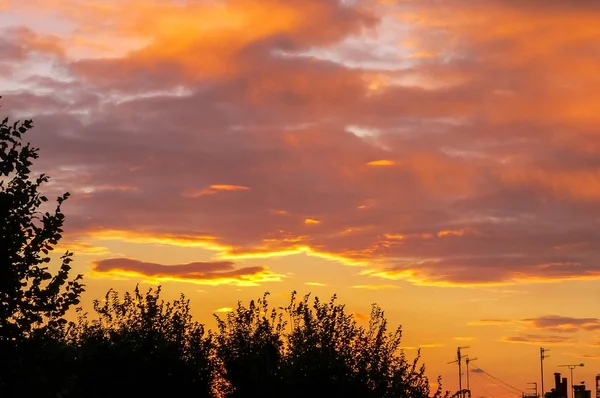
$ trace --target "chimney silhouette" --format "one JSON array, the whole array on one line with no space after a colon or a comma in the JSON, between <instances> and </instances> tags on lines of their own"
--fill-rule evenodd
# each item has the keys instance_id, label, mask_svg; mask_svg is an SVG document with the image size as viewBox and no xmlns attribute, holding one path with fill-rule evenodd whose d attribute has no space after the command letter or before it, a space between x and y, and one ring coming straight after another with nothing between
<instances>
[{"instance_id":1,"label":"chimney silhouette","mask_svg":"<svg viewBox=\"0 0 600 398\"><path fill-rule=\"evenodd\" d=\"M554 373L555 388L552 389L551 392L545 394L545 398L568 398L568 383L567 378L561 378L561 373Z\"/></svg>"}]
</instances>

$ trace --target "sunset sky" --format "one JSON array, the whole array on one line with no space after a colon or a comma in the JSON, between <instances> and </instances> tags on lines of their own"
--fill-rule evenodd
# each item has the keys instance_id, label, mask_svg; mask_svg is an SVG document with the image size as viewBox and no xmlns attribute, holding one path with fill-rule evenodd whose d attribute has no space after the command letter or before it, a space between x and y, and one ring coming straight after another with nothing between
<instances>
[{"instance_id":1,"label":"sunset sky","mask_svg":"<svg viewBox=\"0 0 600 398\"><path fill-rule=\"evenodd\" d=\"M445 389L457 389L457 370L452 362L458 345L467 345L476 366L522 390L539 378L539 346L549 347L545 385L548 391L559 365L585 362L585 368L575 369L577 383L583 380L592 388L600 363L600 1L568 0L0 0L0 115L35 120L29 139L42 153L35 167L53 177L48 194L72 193L64 208L67 218L61 249L75 251L75 272L85 273L84 307L112 286L120 292L161 283L166 299L184 292L191 300L196 319L213 326L212 315L270 291L272 301L282 305L292 290L328 298L334 293L362 321L376 301L394 325L403 325L405 353L411 358L420 346L431 377L442 374ZM473 398L507 396L509 391L480 373L471 375Z\"/></svg>"}]
</instances>

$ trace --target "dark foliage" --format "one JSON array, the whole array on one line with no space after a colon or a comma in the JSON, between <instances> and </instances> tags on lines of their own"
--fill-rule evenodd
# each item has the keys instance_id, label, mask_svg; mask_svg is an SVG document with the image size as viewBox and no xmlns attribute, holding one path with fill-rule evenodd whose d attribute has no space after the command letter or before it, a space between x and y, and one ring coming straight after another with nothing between
<instances>
[{"instance_id":1,"label":"dark foliage","mask_svg":"<svg viewBox=\"0 0 600 398\"><path fill-rule=\"evenodd\" d=\"M247 308L238 303L237 309L222 319L217 316L218 330L216 337L216 347L220 377L228 382L224 388L227 397L277 397L284 396L284 385L285 357L283 335L285 324L282 318L282 314L275 309L269 309L266 295L255 303L253 300Z\"/></svg>"},{"instance_id":2,"label":"dark foliage","mask_svg":"<svg viewBox=\"0 0 600 398\"><path fill-rule=\"evenodd\" d=\"M28 120L22 123L8 124L8 119L4 119L0 125L0 291L0 340L14 340L28 337L33 329L65 322L63 316L71 306L79 303L79 297L84 288L78 281L82 275L77 276L74 280L68 281L72 253L65 253L60 268L53 276L47 265L50 261L49 253L62 237L64 216L60 209L63 202L70 194L66 193L57 199L58 204L53 212L40 212L40 206L49 200L39 192L40 187L49 181L49 177L43 174L31 180L31 168L33 160L38 159L38 149L23 143L22 137L32 126L32 122Z\"/></svg>"},{"instance_id":3,"label":"dark foliage","mask_svg":"<svg viewBox=\"0 0 600 398\"><path fill-rule=\"evenodd\" d=\"M373 305L368 329L358 325L353 316L345 313L344 306L337 303L334 295L329 303L322 303L316 297L311 305L308 295L298 302L294 293L287 308L270 308L266 296L246 307L238 303L238 308L223 319L218 318L219 332L216 339L221 375L227 382L226 397L308 397L318 392L320 396L337 397L395 397L422 398L430 396L429 381L424 374L425 368L419 365L419 356L413 362L407 361L399 347L401 336L400 327L393 333L387 332L387 321L382 310ZM433 396L442 397L442 391L440 386Z\"/></svg>"},{"instance_id":4,"label":"dark foliage","mask_svg":"<svg viewBox=\"0 0 600 398\"><path fill-rule=\"evenodd\" d=\"M137 287L133 294L126 293L121 301L116 292L110 290L102 302L94 301L94 307L97 318L90 321L83 315L69 331L68 341L76 352L77 379L70 392L74 397L123 397L142 396L147 397L184 396L191 392L197 397L210 397L213 375L211 358L211 338L205 335L204 326L192 321L188 300L183 295L177 300L166 303L159 298L160 288L142 295Z\"/></svg>"},{"instance_id":5,"label":"dark foliage","mask_svg":"<svg viewBox=\"0 0 600 398\"><path fill-rule=\"evenodd\" d=\"M32 388L30 381L40 367L37 381L50 383L54 372L41 369L45 360L55 355L60 356L60 344L54 345L49 342L39 343L50 330L63 326L67 322L64 317L70 307L79 303L79 298L84 286L79 282L81 274L69 281L71 253L67 252L61 258L61 264L54 274L49 268L50 259L49 254L61 238L64 217L60 207L70 194L66 193L57 199L57 206L50 212L41 210L49 205L48 200L40 191L41 186L49 181L49 177L43 174L33 178L31 168L34 160L38 158L38 149L23 141L23 137L33 126L30 120L9 124L8 117L0 123L0 350L2 358L0 372L0 387L8 396L21 394L23 388Z\"/></svg>"}]
</instances>

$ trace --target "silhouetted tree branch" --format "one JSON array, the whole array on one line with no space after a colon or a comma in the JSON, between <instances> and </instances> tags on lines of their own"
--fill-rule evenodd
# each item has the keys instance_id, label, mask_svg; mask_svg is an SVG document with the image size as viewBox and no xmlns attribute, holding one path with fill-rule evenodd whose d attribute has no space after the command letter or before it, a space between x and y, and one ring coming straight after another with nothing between
<instances>
[{"instance_id":1,"label":"silhouetted tree branch","mask_svg":"<svg viewBox=\"0 0 600 398\"><path fill-rule=\"evenodd\" d=\"M48 265L51 260L49 255L62 237L64 217L60 207L68 197L68 192L58 198L54 211L42 211L48 204L48 198L40 192L40 188L50 180L46 174L31 177L33 161L38 158L38 149L23 141L23 136L33 127L32 120L10 123L7 117L0 123L0 349L2 360L0 371L0 388L8 394L22 394L21 388L32 387L23 374L29 375L42 385L53 377L52 370L44 372L42 359L48 357L40 350L52 344L48 341L43 345L38 344L43 335L56 328L60 328L66 324L64 316L70 307L79 303L79 298L84 289L80 282L81 274L69 281L70 266L72 253L66 252L61 258L61 265L55 273L50 272Z\"/></svg>"}]
</instances>

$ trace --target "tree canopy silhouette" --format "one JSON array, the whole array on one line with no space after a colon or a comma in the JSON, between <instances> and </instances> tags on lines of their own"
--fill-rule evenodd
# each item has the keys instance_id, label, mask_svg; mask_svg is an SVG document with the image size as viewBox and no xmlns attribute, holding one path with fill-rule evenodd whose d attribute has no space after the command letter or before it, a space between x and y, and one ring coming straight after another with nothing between
<instances>
[{"instance_id":1,"label":"tree canopy silhouette","mask_svg":"<svg viewBox=\"0 0 600 398\"><path fill-rule=\"evenodd\" d=\"M78 281L83 276L77 275L74 280L68 281L72 253L67 252L62 258L62 266L53 276L47 265L50 261L49 253L62 237L64 217L60 207L70 194L66 193L57 199L58 204L52 213L39 211L42 204L49 200L39 192L41 186L49 181L49 177L43 174L31 179L31 168L33 161L38 158L38 149L23 143L23 135L33 127L31 119L9 125L7 117L0 125L0 262L1 266L0 289L0 340L12 340L29 336L33 329L58 322L65 323L63 316L71 306L79 303L79 297L84 288Z\"/></svg>"},{"instance_id":2,"label":"tree canopy silhouette","mask_svg":"<svg viewBox=\"0 0 600 398\"><path fill-rule=\"evenodd\" d=\"M190 312L189 302L183 294L176 300L166 303L160 299L160 287L155 290L150 289L143 295L137 286L133 294L125 293L122 300L113 289L107 293L103 301L94 301L95 318L90 320L83 314L69 331L68 340L76 352L77 383L70 389L73 397L122 397L143 396L147 397L184 396L193 391L195 397L212 397L213 369L211 356L212 346L210 337L205 334L204 326L193 321ZM102 371L102 382L98 383L98 371Z\"/></svg>"},{"instance_id":3,"label":"tree canopy silhouette","mask_svg":"<svg viewBox=\"0 0 600 398\"><path fill-rule=\"evenodd\" d=\"M401 328L389 334L383 311L377 305L373 306L368 327L361 327L351 314L347 314L343 305L338 304L335 296L327 303L323 303L316 297L311 304L309 295L298 301L294 291L288 308L270 308L266 295L256 302L251 301L247 308L239 302L237 308L223 319L217 316L218 332L215 339L221 375L227 382L226 397L306 397L316 394L332 397L391 397L424 398L430 396L429 379L424 375L425 367L419 365L419 356L413 361L408 361L400 348ZM442 397L441 385L433 396Z\"/></svg>"},{"instance_id":4,"label":"tree canopy silhouette","mask_svg":"<svg viewBox=\"0 0 600 398\"><path fill-rule=\"evenodd\" d=\"M69 280L71 253L67 252L61 258L61 266L53 273L49 270L50 253L62 237L64 217L60 207L68 197L68 192L58 198L56 207L50 211L42 211L49 205L48 200L39 190L50 179L45 173L33 178L31 169L34 160L38 158L38 149L23 141L23 137L33 126L31 119L10 124L7 117L0 123L0 348L3 358L0 373L0 387L7 391L19 387L18 380L24 380L20 373L35 374L40 361L33 361L34 357L41 358L44 345L34 342L43 334L66 323L64 316L71 306L78 304L84 286L79 282L81 275ZM52 371L42 372L40 368L39 381L52 377Z\"/></svg>"},{"instance_id":5,"label":"tree canopy silhouette","mask_svg":"<svg viewBox=\"0 0 600 398\"><path fill-rule=\"evenodd\" d=\"M247 308L238 302L237 308L223 319L216 315L218 326L218 332L215 337L217 356L218 360L217 367L221 378L226 381L224 391L226 397L282 397L285 390L284 382L287 375L286 370L283 334L286 323L283 319L283 314L275 308L270 308L265 294L262 299L256 301L252 300Z\"/></svg>"}]
</instances>

